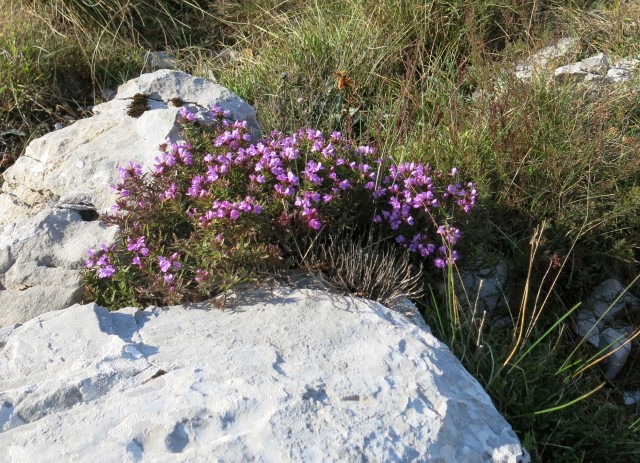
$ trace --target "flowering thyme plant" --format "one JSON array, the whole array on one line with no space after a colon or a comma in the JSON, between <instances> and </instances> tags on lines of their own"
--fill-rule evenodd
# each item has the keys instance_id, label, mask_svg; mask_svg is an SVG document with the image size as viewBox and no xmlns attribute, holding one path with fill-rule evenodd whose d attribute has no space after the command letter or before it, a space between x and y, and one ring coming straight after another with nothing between
<instances>
[{"instance_id":1,"label":"flowering thyme plant","mask_svg":"<svg viewBox=\"0 0 640 463\"><path fill-rule=\"evenodd\" d=\"M181 141L167 140L161 147L152 172L146 174L136 162L119 168L121 182L113 187L120 196L105 222L120 225L119 244L89 251L85 280L91 294L101 303L113 308L126 304L167 303L202 299L263 269L296 265L296 238L348 226L354 229L374 226L380 239L394 240L397 245L423 258L432 259L435 266L441 268L457 260L457 252L452 248L461 236L460 230L449 223L456 208L467 213L475 206L476 194L473 184L459 182L457 169L444 173L420 163L391 164L368 146L355 146L337 131L327 136L317 130L305 129L288 136L276 131L253 145L246 122L229 121L227 113L215 106L210 113L211 123L201 124L186 107L180 108Z\"/></svg>"}]
</instances>

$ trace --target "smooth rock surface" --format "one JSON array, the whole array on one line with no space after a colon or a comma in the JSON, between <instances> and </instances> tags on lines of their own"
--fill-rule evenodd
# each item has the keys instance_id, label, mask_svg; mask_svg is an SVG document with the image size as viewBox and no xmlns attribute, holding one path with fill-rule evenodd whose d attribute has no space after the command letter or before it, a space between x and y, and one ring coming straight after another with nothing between
<instances>
[{"instance_id":1,"label":"smooth rock surface","mask_svg":"<svg viewBox=\"0 0 640 463\"><path fill-rule=\"evenodd\" d=\"M293 462L369 461L390 462L529 462L529 458L507 422L496 411L486 393L445 346L404 315L375 303L308 289L277 288L271 291L241 293L223 312L206 304L141 311L130 309L110 313L93 304L47 313L21 326L0 329L0 458L14 463L40 461L136 462L159 461L185 462L234 461Z\"/></svg>"}]
</instances>

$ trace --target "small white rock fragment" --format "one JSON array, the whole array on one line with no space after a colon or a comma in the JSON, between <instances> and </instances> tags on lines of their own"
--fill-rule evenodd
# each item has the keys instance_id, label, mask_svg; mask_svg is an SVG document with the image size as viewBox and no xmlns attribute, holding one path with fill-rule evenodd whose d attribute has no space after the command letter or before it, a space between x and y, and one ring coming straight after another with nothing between
<instances>
[{"instance_id":1,"label":"small white rock fragment","mask_svg":"<svg viewBox=\"0 0 640 463\"><path fill-rule=\"evenodd\" d=\"M599 349L606 349L605 354L610 354L606 359L607 368L604 375L607 380L613 380L620 372L624 367L627 359L631 351L631 344L628 340L627 335L627 330L609 328L602 330Z\"/></svg>"},{"instance_id":2,"label":"small white rock fragment","mask_svg":"<svg viewBox=\"0 0 640 463\"><path fill-rule=\"evenodd\" d=\"M560 82L580 82L584 80L587 75L587 72L583 71L581 67L580 63L572 63L574 64L565 65L557 68L554 72L555 79Z\"/></svg>"},{"instance_id":3,"label":"small white rock fragment","mask_svg":"<svg viewBox=\"0 0 640 463\"><path fill-rule=\"evenodd\" d=\"M609 68L609 63L608 59L606 55L602 53L598 53L598 54L583 60L579 63L581 70L590 73L594 74L605 75Z\"/></svg>"},{"instance_id":4,"label":"small white rock fragment","mask_svg":"<svg viewBox=\"0 0 640 463\"><path fill-rule=\"evenodd\" d=\"M595 316L590 311L582 310L578 313L576 325L576 332L581 336L586 337L588 342L597 348L600 344L600 326Z\"/></svg>"},{"instance_id":5,"label":"small white rock fragment","mask_svg":"<svg viewBox=\"0 0 640 463\"><path fill-rule=\"evenodd\" d=\"M640 391L635 391L631 392L625 392L623 395L625 405L629 406L637 403L640 402Z\"/></svg>"},{"instance_id":6,"label":"small white rock fragment","mask_svg":"<svg viewBox=\"0 0 640 463\"><path fill-rule=\"evenodd\" d=\"M129 356L135 360L140 359L143 355L138 349L131 345L128 345L124 347L124 352L129 355Z\"/></svg>"},{"instance_id":7,"label":"small white rock fragment","mask_svg":"<svg viewBox=\"0 0 640 463\"><path fill-rule=\"evenodd\" d=\"M629 80L630 76L630 72L626 68L618 67L614 67L609 69L607 73L607 77L610 81L615 82L621 82Z\"/></svg>"},{"instance_id":8,"label":"small white rock fragment","mask_svg":"<svg viewBox=\"0 0 640 463\"><path fill-rule=\"evenodd\" d=\"M627 303L633 308L640 308L640 301L636 297L629 293L623 294L625 287L621 282L616 279L612 278L606 280L596 287L586 302L586 306L599 318L601 317L605 320L611 319L624 308Z\"/></svg>"}]
</instances>

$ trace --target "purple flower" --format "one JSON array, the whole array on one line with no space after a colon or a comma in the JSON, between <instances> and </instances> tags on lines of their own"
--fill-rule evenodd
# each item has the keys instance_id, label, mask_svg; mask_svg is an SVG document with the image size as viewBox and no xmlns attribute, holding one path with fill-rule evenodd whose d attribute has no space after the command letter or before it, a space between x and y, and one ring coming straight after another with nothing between
<instances>
[{"instance_id":1,"label":"purple flower","mask_svg":"<svg viewBox=\"0 0 640 463\"><path fill-rule=\"evenodd\" d=\"M116 270L112 265L104 265L106 266L100 268L97 273L98 277L102 279L109 279L115 274Z\"/></svg>"},{"instance_id":2,"label":"purple flower","mask_svg":"<svg viewBox=\"0 0 640 463\"><path fill-rule=\"evenodd\" d=\"M165 273L170 269L171 265L171 261L161 256L158 256L159 265L162 272Z\"/></svg>"},{"instance_id":3,"label":"purple flower","mask_svg":"<svg viewBox=\"0 0 640 463\"><path fill-rule=\"evenodd\" d=\"M124 180L130 178L131 175L127 169L123 167L118 167L118 172L120 177Z\"/></svg>"},{"instance_id":4,"label":"purple flower","mask_svg":"<svg viewBox=\"0 0 640 463\"><path fill-rule=\"evenodd\" d=\"M201 269L196 269L196 274L195 281L197 282L201 282L208 278L209 276L209 272Z\"/></svg>"},{"instance_id":5,"label":"purple flower","mask_svg":"<svg viewBox=\"0 0 640 463\"><path fill-rule=\"evenodd\" d=\"M161 201L165 201L176 198L176 191L177 187L175 183L173 182L172 181L169 188L159 195Z\"/></svg>"},{"instance_id":6,"label":"purple flower","mask_svg":"<svg viewBox=\"0 0 640 463\"><path fill-rule=\"evenodd\" d=\"M129 237L127 240L127 250L130 251L138 251L142 248L144 248L146 244L145 242L146 238L145 236L141 236L134 240L133 238Z\"/></svg>"},{"instance_id":7,"label":"purple flower","mask_svg":"<svg viewBox=\"0 0 640 463\"><path fill-rule=\"evenodd\" d=\"M322 226L321 222L318 219L314 218L309 221L309 227L316 231L319 230Z\"/></svg>"},{"instance_id":8,"label":"purple flower","mask_svg":"<svg viewBox=\"0 0 640 463\"><path fill-rule=\"evenodd\" d=\"M184 122L185 121L193 122L196 120L196 116L185 107L184 106L179 109L179 113Z\"/></svg>"},{"instance_id":9,"label":"purple flower","mask_svg":"<svg viewBox=\"0 0 640 463\"><path fill-rule=\"evenodd\" d=\"M340 189L345 190L349 188L350 188L351 185L348 179L344 179L346 180L341 181L338 185Z\"/></svg>"}]
</instances>

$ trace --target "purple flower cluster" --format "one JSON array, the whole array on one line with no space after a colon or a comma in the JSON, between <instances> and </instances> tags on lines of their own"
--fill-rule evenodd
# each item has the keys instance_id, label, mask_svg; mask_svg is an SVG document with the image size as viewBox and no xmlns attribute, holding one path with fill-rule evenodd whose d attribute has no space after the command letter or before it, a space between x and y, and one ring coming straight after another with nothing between
<instances>
[{"instance_id":1,"label":"purple flower cluster","mask_svg":"<svg viewBox=\"0 0 640 463\"><path fill-rule=\"evenodd\" d=\"M164 173L165 169L175 167L178 163L189 167L193 162L193 157L191 153L191 147L189 143L182 141L173 142L167 137L166 142L163 146L163 150L161 154L155 158L154 171L154 175L159 176Z\"/></svg>"},{"instance_id":2,"label":"purple flower cluster","mask_svg":"<svg viewBox=\"0 0 640 463\"><path fill-rule=\"evenodd\" d=\"M403 226L409 230L415 229L417 215L430 218L435 223L433 212L446 201L453 202L467 214L476 204L477 192L472 183L467 183L465 190L460 183L452 183L446 186L445 191L439 194L436 184L441 182L445 176L442 172L433 169L427 164L408 162L398 165L390 164L389 173L382 181L383 186L372 192L376 198L385 199L389 208L374 216L373 221L377 223L387 222L391 230L397 231ZM427 240L427 235L420 231L408 239L403 234L399 234L394 241L410 251L419 253L423 257L431 255L437 250L440 255L433 260L436 267L441 268L459 257L456 251L449 252L447 246L436 246ZM445 243L452 245L456 244L461 236L460 230L449 225L439 225L436 233L441 235ZM448 176L453 179L459 171L454 167Z\"/></svg>"},{"instance_id":3,"label":"purple flower cluster","mask_svg":"<svg viewBox=\"0 0 640 463\"><path fill-rule=\"evenodd\" d=\"M126 250L132 253L132 264L140 268L144 266L141 258L145 258L149 256L149 249L146 243L146 236L141 236L136 238L131 237L127 238L127 245Z\"/></svg>"},{"instance_id":4,"label":"purple flower cluster","mask_svg":"<svg viewBox=\"0 0 640 463\"><path fill-rule=\"evenodd\" d=\"M199 216L200 225L205 227L210 225L214 219L229 219L233 221L238 220L242 213L252 213L257 215L261 214L263 209L261 205L255 204L253 198L247 196L245 200L233 202L213 200L212 208L206 211L203 215ZM197 208L189 212L190 217L197 214Z\"/></svg>"},{"instance_id":5,"label":"purple flower cluster","mask_svg":"<svg viewBox=\"0 0 640 463\"><path fill-rule=\"evenodd\" d=\"M86 250L89 257L84 264L88 268L94 268L99 279L109 279L113 277L117 270L112 261L111 254L115 250L115 246L109 247L105 244L101 244L102 253L98 256L93 249Z\"/></svg>"},{"instance_id":6,"label":"purple flower cluster","mask_svg":"<svg viewBox=\"0 0 640 463\"><path fill-rule=\"evenodd\" d=\"M170 292L175 291L175 286L176 274L173 272L177 272L183 266L178 260L179 254L175 251L168 259L162 256L157 257L160 269L163 275L163 279L168 286Z\"/></svg>"},{"instance_id":7,"label":"purple flower cluster","mask_svg":"<svg viewBox=\"0 0 640 463\"><path fill-rule=\"evenodd\" d=\"M228 121L228 113L215 106L209 114L215 121L209 139L192 144L186 141L167 139L155 160L150 184L145 184L141 166L134 163L118 168L122 182L114 188L120 196L113 212L125 211L120 217L133 217L127 224L129 235L123 237L122 250L103 246L101 255L90 249L86 266L95 270L99 279L111 279L116 273L114 253L126 253L128 262L139 271L158 271L171 293L177 289L178 279L187 274L196 283L206 282L212 275L198 262L189 262L186 252L181 263L177 252L166 258L161 250L174 244L153 242L159 236L172 236L173 230L160 231L160 235L145 236L136 217L146 217L161 204L176 204L164 209L182 215L171 223L188 223L192 234L213 233L218 248L235 243L233 231L260 221L271 222L271 233L282 234L293 220L315 231L331 225L344 213L362 213L349 208L367 208L384 236L392 238L401 247L420 256L432 258L436 267L441 268L454 262L459 256L452 248L461 238L461 231L448 223L455 208L468 214L476 204L477 192L473 184L456 181L459 172L455 168L446 173L431 168L428 164L409 162L393 164L377 156L374 147L354 146L337 131L327 136L314 129L302 129L289 136L276 132L252 145L247 122ZM185 127L185 132L201 130L196 116L185 107L179 109L179 123ZM204 154L192 146L209 146ZM279 237L270 236L275 243Z\"/></svg>"}]
</instances>

